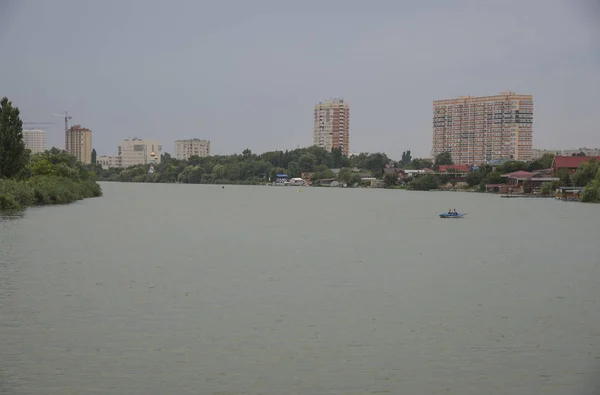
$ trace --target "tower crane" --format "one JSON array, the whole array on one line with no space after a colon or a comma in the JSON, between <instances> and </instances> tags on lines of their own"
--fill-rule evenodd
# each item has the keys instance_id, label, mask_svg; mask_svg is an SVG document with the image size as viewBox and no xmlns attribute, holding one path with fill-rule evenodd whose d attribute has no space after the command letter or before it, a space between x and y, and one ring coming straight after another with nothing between
<instances>
[{"instance_id":1,"label":"tower crane","mask_svg":"<svg viewBox=\"0 0 600 395\"><path fill-rule=\"evenodd\" d=\"M25 125L44 125L52 125L56 123L52 122L33 122L23 121L22 124Z\"/></svg>"},{"instance_id":2,"label":"tower crane","mask_svg":"<svg viewBox=\"0 0 600 395\"><path fill-rule=\"evenodd\" d=\"M68 120L72 118L70 115L69 117L67 112L66 110L64 115L65 127L65 150L68 150ZM54 116L64 117L63 116L62 114L53 113Z\"/></svg>"}]
</instances>

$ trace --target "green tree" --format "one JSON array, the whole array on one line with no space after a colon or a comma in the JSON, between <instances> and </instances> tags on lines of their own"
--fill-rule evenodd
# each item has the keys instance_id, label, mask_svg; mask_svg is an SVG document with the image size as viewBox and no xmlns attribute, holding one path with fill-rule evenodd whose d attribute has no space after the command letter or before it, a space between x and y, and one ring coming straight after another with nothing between
<instances>
[{"instance_id":1,"label":"green tree","mask_svg":"<svg viewBox=\"0 0 600 395\"><path fill-rule=\"evenodd\" d=\"M559 182L561 186L572 186L572 182L571 177L568 170L566 169L560 169L558 172Z\"/></svg>"},{"instance_id":2,"label":"green tree","mask_svg":"<svg viewBox=\"0 0 600 395\"><path fill-rule=\"evenodd\" d=\"M12 178L18 175L22 171L26 164L26 149L23 141L22 126L19 109L12 106L12 102L10 102L6 96L0 102L0 178Z\"/></svg>"},{"instance_id":3,"label":"green tree","mask_svg":"<svg viewBox=\"0 0 600 395\"><path fill-rule=\"evenodd\" d=\"M161 163L168 163L170 161L172 157L170 153L166 152L161 154Z\"/></svg>"},{"instance_id":4,"label":"green tree","mask_svg":"<svg viewBox=\"0 0 600 395\"><path fill-rule=\"evenodd\" d=\"M498 167L498 171L504 174L510 173L518 171L527 171L530 167L529 163L518 161L509 161Z\"/></svg>"},{"instance_id":5,"label":"green tree","mask_svg":"<svg viewBox=\"0 0 600 395\"><path fill-rule=\"evenodd\" d=\"M39 159L33 163L31 171L33 176L43 176L56 175L56 169L54 165L50 163L47 159Z\"/></svg>"},{"instance_id":6,"label":"green tree","mask_svg":"<svg viewBox=\"0 0 600 395\"><path fill-rule=\"evenodd\" d=\"M314 171L317 163L317 158L312 154L304 154L299 158L298 163L299 167L302 172L310 172Z\"/></svg>"},{"instance_id":7,"label":"green tree","mask_svg":"<svg viewBox=\"0 0 600 395\"><path fill-rule=\"evenodd\" d=\"M599 163L594 159L583 163L581 163L572 178L574 186L580 187L584 187L593 180L595 179L597 174L599 170Z\"/></svg>"},{"instance_id":8,"label":"green tree","mask_svg":"<svg viewBox=\"0 0 600 395\"><path fill-rule=\"evenodd\" d=\"M60 163L55 165L53 169L58 176L63 177L69 178L75 181L77 181L83 178L84 179L88 178L87 173L84 169L78 169L70 167L64 163ZM48 166L53 166L46 160L36 162L36 165L43 161L45 161ZM54 174L49 172L46 174Z\"/></svg>"},{"instance_id":9,"label":"green tree","mask_svg":"<svg viewBox=\"0 0 600 395\"><path fill-rule=\"evenodd\" d=\"M311 176L311 182L315 182L322 179L328 179L335 178L335 175L332 170L328 169L325 170L320 172L313 173Z\"/></svg>"},{"instance_id":10,"label":"green tree","mask_svg":"<svg viewBox=\"0 0 600 395\"><path fill-rule=\"evenodd\" d=\"M417 177L412 180L409 184L410 189L427 191L428 190L437 189L440 183L439 179L436 175L432 174L426 174L423 176Z\"/></svg>"},{"instance_id":11,"label":"green tree","mask_svg":"<svg viewBox=\"0 0 600 395\"><path fill-rule=\"evenodd\" d=\"M226 164L226 169L225 174L227 179L230 180L235 181L240 179L241 177L241 168L239 164L237 163Z\"/></svg>"},{"instance_id":12,"label":"green tree","mask_svg":"<svg viewBox=\"0 0 600 395\"><path fill-rule=\"evenodd\" d=\"M406 165L410 164L412 160L411 152L409 149L408 151L404 151L402 154L401 164Z\"/></svg>"},{"instance_id":13,"label":"green tree","mask_svg":"<svg viewBox=\"0 0 600 395\"><path fill-rule=\"evenodd\" d=\"M426 168L433 168L433 162L429 159L416 158L412 160L409 167L415 170L420 170Z\"/></svg>"},{"instance_id":14,"label":"green tree","mask_svg":"<svg viewBox=\"0 0 600 395\"><path fill-rule=\"evenodd\" d=\"M600 202L600 173L599 171L597 178L587 185L584 189L581 200L584 202L596 203Z\"/></svg>"},{"instance_id":15,"label":"green tree","mask_svg":"<svg viewBox=\"0 0 600 395\"><path fill-rule=\"evenodd\" d=\"M554 154L548 153L547 153L543 155L543 156L536 160L530 163L528 170L532 171L551 168L554 158Z\"/></svg>"},{"instance_id":16,"label":"green tree","mask_svg":"<svg viewBox=\"0 0 600 395\"><path fill-rule=\"evenodd\" d=\"M488 173L485 177L483 181L486 184L501 184L504 182L504 178L502 178L502 172L497 171L493 171L493 172Z\"/></svg>"},{"instance_id":17,"label":"green tree","mask_svg":"<svg viewBox=\"0 0 600 395\"><path fill-rule=\"evenodd\" d=\"M75 156L68 154L65 150L61 150L54 147L48 150L43 153L35 154L45 158L54 165L61 163L65 163L70 167L76 167L77 163L77 159Z\"/></svg>"},{"instance_id":18,"label":"green tree","mask_svg":"<svg viewBox=\"0 0 600 395\"><path fill-rule=\"evenodd\" d=\"M361 181L361 177L359 174L355 173L351 173L350 177L348 177L347 184L349 186L354 186L358 185Z\"/></svg>"},{"instance_id":19,"label":"green tree","mask_svg":"<svg viewBox=\"0 0 600 395\"><path fill-rule=\"evenodd\" d=\"M551 182L545 182L541 185L540 189L540 193L545 196L547 196L551 195L553 188L553 183Z\"/></svg>"},{"instance_id":20,"label":"green tree","mask_svg":"<svg viewBox=\"0 0 600 395\"><path fill-rule=\"evenodd\" d=\"M472 187L472 186L479 185L483 180L485 176L483 171L477 170L478 171L473 171L468 174L466 178L466 181L468 185Z\"/></svg>"},{"instance_id":21,"label":"green tree","mask_svg":"<svg viewBox=\"0 0 600 395\"><path fill-rule=\"evenodd\" d=\"M93 149L91 155L91 164L94 165L96 164L97 158L97 154L95 149Z\"/></svg>"},{"instance_id":22,"label":"green tree","mask_svg":"<svg viewBox=\"0 0 600 395\"><path fill-rule=\"evenodd\" d=\"M226 173L226 169L225 166L218 164L220 165L215 165L212 170L212 174L215 180L220 180L224 178Z\"/></svg>"},{"instance_id":23,"label":"green tree","mask_svg":"<svg viewBox=\"0 0 600 395\"><path fill-rule=\"evenodd\" d=\"M398 174L395 172L384 173L383 180L384 188L390 188L398 184Z\"/></svg>"},{"instance_id":24,"label":"green tree","mask_svg":"<svg viewBox=\"0 0 600 395\"><path fill-rule=\"evenodd\" d=\"M438 167L442 165L453 165L454 163L452 159L451 153L446 151L436 155L435 159L434 166Z\"/></svg>"},{"instance_id":25,"label":"green tree","mask_svg":"<svg viewBox=\"0 0 600 395\"><path fill-rule=\"evenodd\" d=\"M300 166L295 161L288 163L288 168L287 172L289 177L298 177L300 176L302 171L301 170Z\"/></svg>"},{"instance_id":26,"label":"green tree","mask_svg":"<svg viewBox=\"0 0 600 395\"><path fill-rule=\"evenodd\" d=\"M177 177L178 181L184 183L202 183L202 174L200 166L188 165Z\"/></svg>"},{"instance_id":27,"label":"green tree","mask_svg":"<svg viewBox=\"0 0 600 395\"><path fill-rule=\"evenodd\" d=\"M338 174L337 177L340 182L348 184L351 177L353 173L350 168L342 168Z\"/></svg>"},{"instance_id":28,"label":"green tree","mask_svg":"<svg viewBox=\"0 0 600 395\"><path fill-rule=\"evenodd\" d=\"M243 160L247 161L252 159L253 156L251 151L250 149L246 149L242 151L242 156Z\"/></svg>"},{"instance_id":29,"label":"green tree","mask_svg":"<svg viewBox=\"0 0 600 395\"><path fill-rule=\"evenodd\" d=\"M333 148L331 153L332 155L332 164L333 168L341 168L343 165L343 154L341 148Z\"/></svg>"}]
</instances>

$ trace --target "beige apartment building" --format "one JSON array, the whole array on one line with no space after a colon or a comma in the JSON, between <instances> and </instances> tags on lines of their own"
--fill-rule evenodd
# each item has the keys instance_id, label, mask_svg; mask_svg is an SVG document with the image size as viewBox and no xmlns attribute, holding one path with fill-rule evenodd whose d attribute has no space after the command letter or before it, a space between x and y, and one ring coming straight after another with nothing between
<instances>
[{"instance_id":1,"label":"beige apartment building","mask_svg":"<svg viewBox=\"0 0 600 395\"><path fill-rule=\"evenodd\" d=\"M118 156L120 157L121 167L127 167L142 164L147 164L152 163L153 159L155 159L155 163L160 163L162 151L162 146L160 142L156 140L147 140L136 138L131 139L126 139L118 146Z\"/></svg>"},{"instance_id":2,"label":"beige apartment building","mask_svg":"<svg viewBox=\"0 0 600 395\"><path fill-rule=\"evenodd\" d=\"M81 162L85 164L91 164L92 142L92 132L89 128L84 128L79 125L74 125L68 130L66 138L66 152L76 157Z\"/></svg>"},{"instance_id":3,"label":"beige apartment building","mask_svg":"<svg viewBox=\"0 0 600 395\"><path fill-rule=\"evenodd\" d=\"M349 144L350 114L349 106L341 99L333 99L320 102L314 106L314 122L313 145L324 148L328 151L338 147L347 158L350 150Z\"/></svg>"},{"instance_id":4,"label":"beige apartment building","mask_svg":"<svg viewBox=\"0 0 600 395\"><path fill-rule=\"evenodd\" d=\"M523 95L512 92L503 92L497 95L481 97L463 96L454 99L433 101L433 133L432 156L449 151L455 164L482 164L492 160L509 159L524 161L532 161L533 102L532 95Z\"/></svg>"},{"instance_id":5,"label":"beige apartment building","mask_svg":"<svg viewBox=\"0 0 600 395\"><path fill-rule=\"evenodd\" d=\"M210 156L210 141L194 138L193 139L179 140L175 141L175 147L176 151L175 158L179 160L187 160L192 156L196 155L200 157L206 157Z\"/></svg>"},{"instance_id":6,"label":"beige apartment building","mask_svg":"<svg viewBox=\"0 0 600 395\"><path fill-rule=\"evenodd\" d=\"M38 129L25 129L21 132L23 133L23 140L26 149L30 150L32 154L46 151L46 132L42 130Z\"/></svg>"}]
</instances>

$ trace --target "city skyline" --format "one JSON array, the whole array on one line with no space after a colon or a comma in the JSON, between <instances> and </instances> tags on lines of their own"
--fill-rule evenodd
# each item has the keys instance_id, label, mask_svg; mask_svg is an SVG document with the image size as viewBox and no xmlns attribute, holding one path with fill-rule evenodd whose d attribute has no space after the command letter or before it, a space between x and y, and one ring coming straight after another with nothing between
<instances>
[{"instance_id":1,"label":"city skyline","mask_svg":"<svg viewBox=\"0 0 600 395\"><path fill-rule=\"evenodd\" d=\"M164 151L174 153L174 139L201 136L214 144L213 155L240 152L246 148L259 152L311 145L312 122L306 115L317 101L333 96L344 97L352 106L352 152L385 152L396 159L409 148L414 156L429 157L431 145L431 101L461 95L484 96L507 90L532 94L536 99L535 147L600 146L599 117L594 104L600 101L600 27L594 22L599 15L597 1L533 0L524 3L512 0L499 4L470 0L418 2L412 3L385 1L375 8L358 1L283 4L269 0L259 0L251 5L236 1L238 13L231 15L228 7L216 3L208 7L185 1L175 6L152 0L84 4L76 1L34 2L8 0L0 5L0 45L3 49L2 93L20 108L24 121L56 123L46 129L49 146L62 147L64 125L51 114L68 111L73 123L93 128L96 152L112 153L114 143L132 132L166 142ZM66 18L70 24L51 23Z\"/></svg>"}]
</instances>

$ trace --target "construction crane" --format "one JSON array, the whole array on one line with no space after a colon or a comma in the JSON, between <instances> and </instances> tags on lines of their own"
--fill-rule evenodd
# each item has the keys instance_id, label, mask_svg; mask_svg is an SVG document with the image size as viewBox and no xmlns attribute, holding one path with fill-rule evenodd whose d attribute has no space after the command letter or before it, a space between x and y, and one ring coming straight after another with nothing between
<instances>
[{"instance_id":1,"label":"construction crane","mask_svg":"<svg viewBox=\"0 0 600 395\"><path fill-rule=\"evenodd\" d=\"M23 121L22 124L25 125L34 125L38 126L45 125L53 125L56 123L52 122L33 122Z\"/></svg>"},{"instance_id":2,"label":"construction crane","mask_svg":"<svg viewBox=\"0 0 600 395\"><path fill-rule=\"evenodd\" d=\"M72 118L70 115L69 117L67 112L66 110L64 116L65 126L65 150L68 150L68 120ZM52 113L55 116L63 117L63 115L61 114Z\"/></svg>"}]
</instances>

